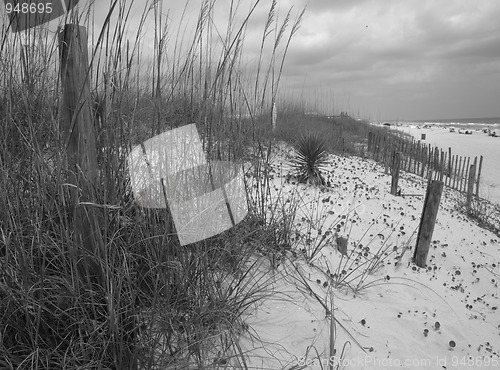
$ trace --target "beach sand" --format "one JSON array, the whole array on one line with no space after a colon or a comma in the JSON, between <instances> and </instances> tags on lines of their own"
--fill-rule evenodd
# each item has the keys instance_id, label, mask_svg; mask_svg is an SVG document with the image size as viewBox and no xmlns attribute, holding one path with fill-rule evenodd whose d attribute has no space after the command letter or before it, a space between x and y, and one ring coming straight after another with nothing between
<instances>
[{"instance_id":1,"label":"beach sand","mask_svg":"<svg viewBox=\"0 0 500 370\"><path fill-rule=\"evenodd\" d=\"M330 274L346 261L331 242L326 244L311 262L287 256L278 267L262 266L262 276L273 276L272 295L244 319L250 327L241 344L241 350L248 358L247 368L270 369L327 369L329 360L330 328L331 316L325 312L333 296L334 316L337 321L335 342L336 356L330 361L343 364L345 369L440 368L500 368L500 302L498 286L500 279L500 242L494 234L481 228L455 210L455 206L459 193L449 189L444 190L427 261L427 268L417 268L411 261L424 200L426 184L424 180L411 174L403 173L400 182L402 193L421 196L390 196L390 178L375 161L352 157L331 156L328 178L331 186L320 188L287 182L284 177L290 170L286 148L273 163L275 193L292 198L299 196L302 202L295 217L296 225L314 225L310 239L318 241L317 229L322 228L322 234L330 227L341 223L341 233L348 238L348 252L359 258L357 263L340 267L349 273L352 285L359 281L355 277L364 269L356 267L383 247L387 249L384 262L364 279L365 288L356 293L342 289L330 289ZM312 246L298 245L295 250ZM446 133L436 132L437 138ZM470 136L462 140L475 140ZM299 270L306 283L300 277Z\"/></svg>"},{"instance_id":2,"label":"beach sand","mask_svg":"<svg viewBox=\"0 0 500 370\"><path fill-rule=\"evenodd\" d=\"M446 128L434 127L423 129L419 129L414 126L402 126L396 128L411 135L420 140L422 134L426 134L425 143L429 143L433 146L438 146L446 152L450 146L452 150L452 155L466 156L472 159L476 156L484 156L480 185L480 196L495 203L500 204L500 137L491 137L481 131L473 131L472 135L459 134L458 132L451 132Z\"/></svg>"}]
</instances>

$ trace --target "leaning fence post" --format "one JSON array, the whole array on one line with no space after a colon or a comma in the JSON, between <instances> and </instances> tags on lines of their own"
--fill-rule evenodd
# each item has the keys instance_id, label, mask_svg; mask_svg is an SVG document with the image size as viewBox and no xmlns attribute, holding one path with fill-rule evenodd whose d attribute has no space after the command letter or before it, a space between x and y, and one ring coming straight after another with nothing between
<instances>
[{"instance_id":1,"label":"leaning fence post","mask_svg":"<svg viewBox=\"0 0 500 370\"><path fill-rule=\"evenodd\" d=\"M425 267L427 257L429 248L431 242L440 202L444 184L442 181L431 180L427 188L425 199L418 232L416 246L413 257L414 263L419 267Z\"/></svg>"}]
</instances>

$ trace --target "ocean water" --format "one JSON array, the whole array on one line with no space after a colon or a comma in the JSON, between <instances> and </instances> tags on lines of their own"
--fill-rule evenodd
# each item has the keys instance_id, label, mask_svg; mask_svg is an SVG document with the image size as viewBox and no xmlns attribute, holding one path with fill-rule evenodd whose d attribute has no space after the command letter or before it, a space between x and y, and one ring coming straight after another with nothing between
<instances>
[{"instance_id":1,"label":"ocean water","mask_svg":"<svg viewBox=\"0 0 500 370\"><path fill-rule=\"evenodd\" d=\"M500 128L500 117L492 117L490 118L478 118L444 119L431 120L413 121L401 121L401 123L408 124L412 124L421 126L426 125L440 126L444 127L469 128L477 129L489 128L493 129Z\"/></svg>"},{"instance_id":2,"label":"ocean water","mask_svg":"<svg viewBox=\"0 0 500 370\"><path fill-rule=\"evenodd\" d=\"M487 136L489 135L482 130L488 129L493 130L495 129L500 130L500 117L494 118L462 119L437 120L433 121L428 120L424 121L405 121L391 122L395 128L413 136L417 139L421 140L421 134L426 134L426 138L423 142L439 147L447 152L450 147L453 155L458 155L473 158L483 156L483 163L480 184L480 196L500 205L500 137ZM471 135L458 134L458 129L465 129L473 131ZM456 132L449 132L451 127L457 128Z\"/></svg>"}]
</instances>

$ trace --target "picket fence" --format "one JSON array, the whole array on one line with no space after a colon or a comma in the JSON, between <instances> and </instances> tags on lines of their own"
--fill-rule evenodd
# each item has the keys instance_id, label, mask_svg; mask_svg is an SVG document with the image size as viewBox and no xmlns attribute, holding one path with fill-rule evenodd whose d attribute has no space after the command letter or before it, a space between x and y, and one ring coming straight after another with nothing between
<instances>
[{"instance_id":1,"label":"picket fence","mask_svg":"<svg viewBox=\"0 0 500 370\"><path fill-rule=\"evenodd\" d=\"M400 162L399 164L400 170L415 174L427 179L443 181L445 186L463 192L467 192L478 196L483 160L483 156L479 156L479 166L477 156L473 158L460 156L452 154L451 147L446 151L419 140L370 131L368 134L367 151L378 162L385 166L385 172L389 173L394 159L395 153L399 152Z\"/></svg>"}]
</instances>

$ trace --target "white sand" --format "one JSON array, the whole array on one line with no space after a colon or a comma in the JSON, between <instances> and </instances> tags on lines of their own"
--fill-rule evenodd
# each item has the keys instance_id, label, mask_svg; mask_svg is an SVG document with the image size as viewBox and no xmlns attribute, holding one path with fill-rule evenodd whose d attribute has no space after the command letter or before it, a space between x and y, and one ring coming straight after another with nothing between
<instances>
[{"instance_id":1,"label":"white sand","mask_svg":"<svg viewBox=\"0 0 500 370\"><path fill-rule=\"evenodd\" d=\"M411 263L424 197L394 197L389 194L391 180L374 161L333 156L329 178L332 187L320 189L305 185L285 184L281 175L288 173L278 156L275 166L277 188L290 195L299 196L304 200L295 222L305 224L301 217L321 219L321 215L329 215L323 222L323 231L341 221L346 222L340 232L349 236L348 251L369 247L369 256L383 246L394 252L374 274L367 277L363 282L378 281L375 285L362 289L357 295L348 290L334 290L335 318L346 328L336 327L336 362L345 344L344 369L387 369L500 368L500 303L498 285L500 278L500 242L495 235L480 228L453 209L456 192L445 189L427 261L428 269L415 268ZM341 256L329 242L310 265L302 259L294 260L290 254L274 271L269 267L264 273L274 276L275 297L267 300L246 318L252 337L247 333L241 349L248 357L248 369L328 369L330 320L318 299L329 302L329 288L322 285L328 281L325 270L336 271ZM403 194L425 194L425 182L412 175L404 174L400 184ZM301 270L318 298L313 297L299 280L297 269ZM401 254L405 247L409 247L396 268L396 256ZM365 349L358 347L354 339Z\"/></svg>"},{"instance_id":2,"label":"white sand","mask_svg":"<svg viewBox=\"0 0 500 370\"><path fill-rule=\"evenodd\" d=\"M418 129L415 127L403 127L398 128L420 140L422 134L426 134L426 138L425 142L447 151L450 146L452 150L452 155L459 155L473 158L481 155L484 157L480 185L480 196L493 202L500 204L500 137L491 137L480 131L473 131L472 135L459 134L458 131L452 133L446 128L435 127L424 129Z\"/></svg>"}]
</instances>

